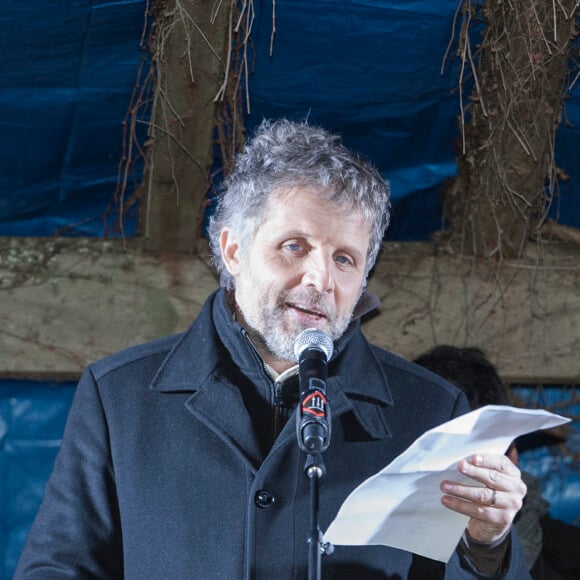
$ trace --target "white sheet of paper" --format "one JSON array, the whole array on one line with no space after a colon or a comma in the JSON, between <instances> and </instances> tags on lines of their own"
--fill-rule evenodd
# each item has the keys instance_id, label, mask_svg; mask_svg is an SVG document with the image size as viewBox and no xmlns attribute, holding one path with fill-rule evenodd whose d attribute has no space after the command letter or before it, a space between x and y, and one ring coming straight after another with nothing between
<instances>
[{"instance_id":1,"label":"white sheet of paper","mask_svg":"<svg viewBox=\"0 0 580 580\"><path fill-rule=\"evenodd\" d=\"M443 479L474 482L458 473L457 462L474 454L503 454L516 437L541 429L552 428L570 421L570 419L542 410L527 410L508 406L488 405L445 423L425 433L385 468L359 485L346 499L324 536L325 541L337 545L369 545L380 544L398 548L444 562L448 561L456 547L468 522L468 518L441 505L440 483Z\"/></svg>"}]
</instances>

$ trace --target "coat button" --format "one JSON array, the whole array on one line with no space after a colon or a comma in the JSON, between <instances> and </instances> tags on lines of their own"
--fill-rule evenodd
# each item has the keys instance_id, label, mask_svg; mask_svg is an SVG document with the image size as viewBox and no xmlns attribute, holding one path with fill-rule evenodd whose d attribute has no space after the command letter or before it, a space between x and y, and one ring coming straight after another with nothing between
<instances>
[{"instance_id":1,"label":"coat button","mask_svg":"<svg viewBox=\"0 0 580 580\"><path fill-rule=\"evenodd\" d=\"M275 503L275 498L273 494L268 490L261 490L256 493L255 498L255 505L261 509L265 509L269 507Z\"/></svg>"}]
</instances>

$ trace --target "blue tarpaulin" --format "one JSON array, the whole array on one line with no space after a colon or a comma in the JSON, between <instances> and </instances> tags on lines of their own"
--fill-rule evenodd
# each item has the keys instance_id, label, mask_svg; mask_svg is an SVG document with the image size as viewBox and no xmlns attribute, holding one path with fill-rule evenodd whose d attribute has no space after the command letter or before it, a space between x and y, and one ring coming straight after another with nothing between
<instances>
[{"instance_id":1,"label":"blue tarpaulin","mask_svg":"<svg viewBox=\"0 0 580 580\"><path fill-rule=\"evenodd\" d=\"M29 2L3 3L0 7L0 170L0 235L50 236L62 228L75 235L103 235L102 217L115 192L118 165L122 152L122 123L127 112L142 55L140 43L144 22L145 3L141 0L119 2L82 0L60 3L43 0L33 0Z\"/></svg>"},{"instance_id":2,"label":"blue tarpaulin","mask_svg":"<svg viewBox=\"0 0 580 580\"><path fill-rule=\"evenodd\" d=\"M245 122L250 130L265 117L307 118L343 134L345 142L371 159L391 182L395 216L388 238L396 240L424 240L441 227L441 211L438 197L447 180L456 175L456 152L461 138L458 130L459 96L457 88L460 62L448 49L458 0L400 2L323 0L316 2L285 0L276 2L273 52L270 56L273 3L255 0L250 106ZM116 191L118 166L123 152L123 126L145 49L142 42L146 3L142 0L92 2L88 0L56 4L42 0L0 6L0 180L0 235L103 235L103 217ZM566 102L565 121L559 129L556 146L557 163L569 178L551 212L564 224L580 228L580 82L576 82ZM135 214L125 226L126 235L134 234ZM141 178L138 169L129 185L129 194Z\"/></svg>"},{"instance_id":3,"label":"blue tarpaulin","mask_svg":"<svg viewBox=\"0 0 580 580\"><path fill-rule=\"evenodd\" d=\"M65 422L76 384L2 380L0 384L0 579L7 580L11 578L31 524L42 499L46 482L50 474L61 440Z\"/></svg>"}]
</instances>

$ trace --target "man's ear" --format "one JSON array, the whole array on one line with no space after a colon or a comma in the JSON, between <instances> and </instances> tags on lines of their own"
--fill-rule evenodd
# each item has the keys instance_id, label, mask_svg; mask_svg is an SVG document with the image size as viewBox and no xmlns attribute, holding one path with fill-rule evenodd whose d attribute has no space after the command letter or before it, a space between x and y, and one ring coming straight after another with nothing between
<instances>
[{"instance_id":1,"label":"man's ear","mask_svg":"<svg viewBox=\"0 0 580 580\"><path fill-rule=\"evenodd\" d=\"M232 276L236 276L239 272L240 267L239 256L239 246L236 237L232 231L227 229L223 229L220 235L220 244L222 259L228 271Z\"/></svg>"}]
</instances>

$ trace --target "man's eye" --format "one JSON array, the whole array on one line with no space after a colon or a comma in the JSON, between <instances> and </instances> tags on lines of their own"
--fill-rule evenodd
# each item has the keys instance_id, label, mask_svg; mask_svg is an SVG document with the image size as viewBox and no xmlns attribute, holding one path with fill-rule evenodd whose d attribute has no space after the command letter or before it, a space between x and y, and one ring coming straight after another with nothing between
<instances>
[{"instance_id":1,"label":"man's eye","mask_svg":"<svg viewBox=\"0 0 580 580\"><path fill-rule=\"evenodd\" d=\"M349 266L353 265L353 260L349 257L345 255L339 255L334 259L340 264L344 266Z\"/></svg>"},{"instance_id":2,"label":"man's eye","mask_svg":"<svg viewBox=\"0 0 580 580\"><path fill-rule=\"evenodd\" d=\"M295 242L291 242L293 243L288 243L283 246L291 252L299 252L302 248L300 244Z\"/></svg>"}]
</instances>

